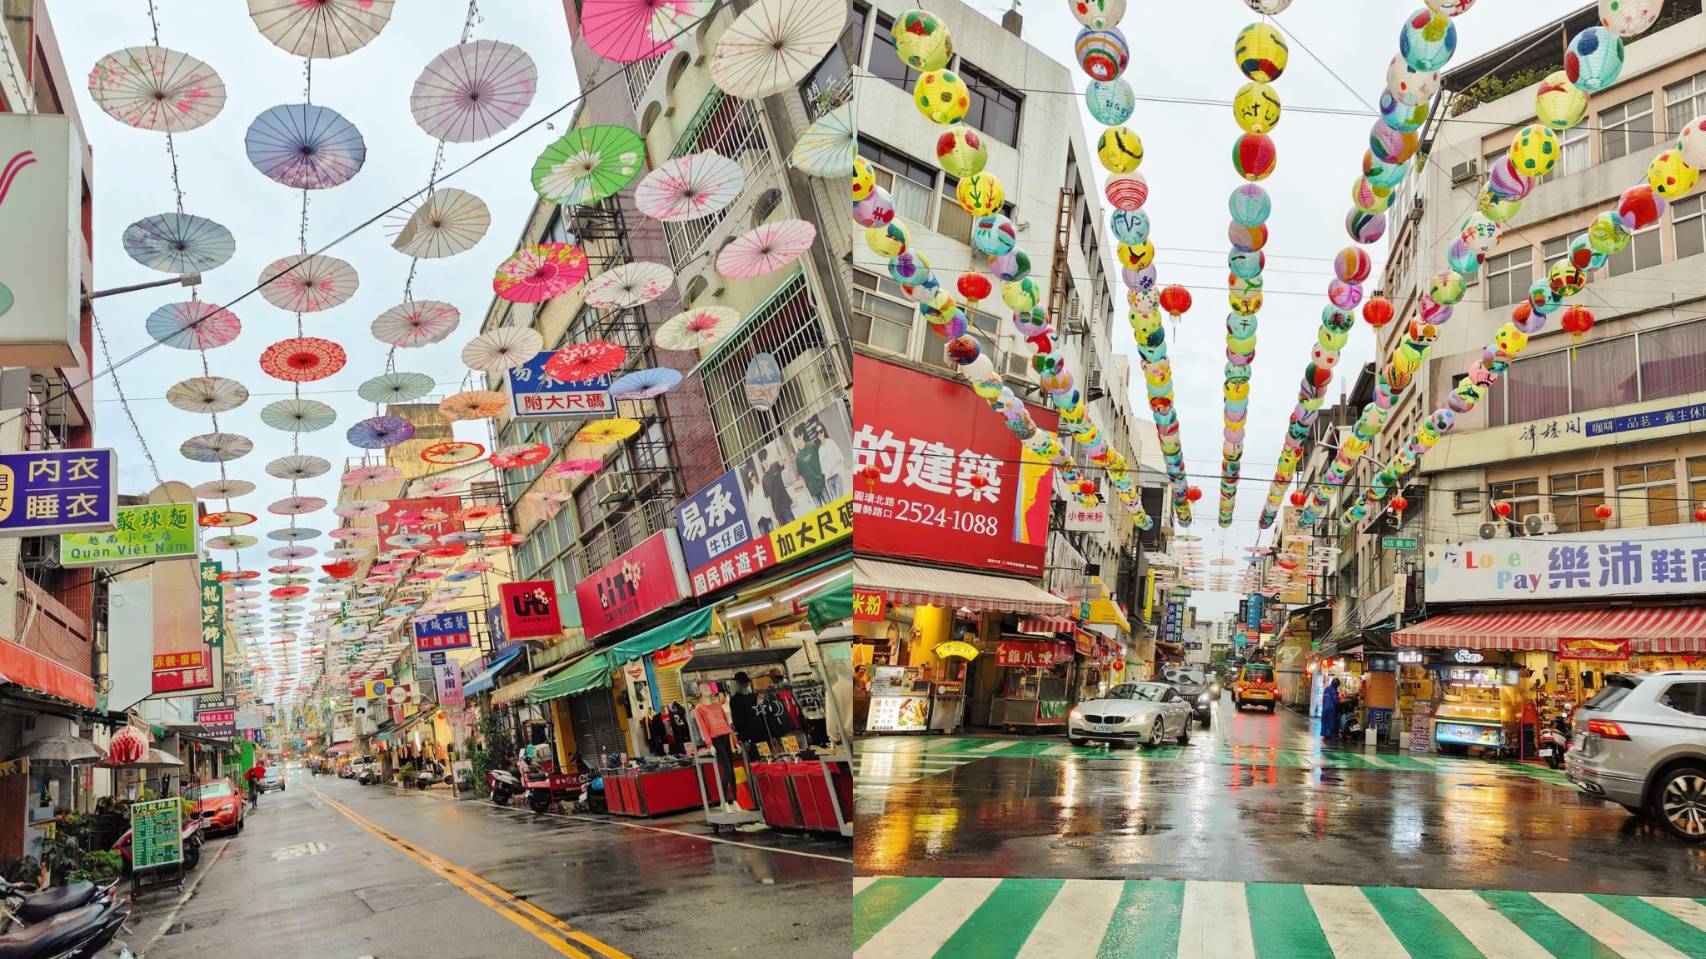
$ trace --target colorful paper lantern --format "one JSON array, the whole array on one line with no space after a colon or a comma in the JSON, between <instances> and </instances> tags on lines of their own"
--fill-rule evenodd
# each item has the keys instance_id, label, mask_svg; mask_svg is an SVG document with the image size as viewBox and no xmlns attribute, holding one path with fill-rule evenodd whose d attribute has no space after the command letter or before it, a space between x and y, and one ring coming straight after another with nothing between
<instances>
[{"instance_id":1,"label":"colorful paper lantern","mask_svg":"<svg viewBox=\"0 0 1706 959\"><path fill-rule=\"evenodd\" d=\"M1552 170L1558 160L1559 148L1556 136L1550 128L1535 123L1520 128L1514 136L1508 156L1516 171L1533 178L1542 177Z\"/></svg>"},{"instance_id":2,"label":"colorful paper lantern","mask_svg":"<svg viewBox=\"0 0 1706 959\"><path fill-rule=\"evenodd\" d=\"M1003 186L994 174L987 172L980 172L960 179L956 189L956 198L963 209L974 216L986 216L998 213L1001 209L1005 199Z\"/></svg>"},{"instance_id":3,"label":"colorful paper lantern","mask_svg":"<svg viewBox=\"0 0 1706 959\"><path fill-rule=\"evenodd\" d=\"M980 172L984 169L988 158L987 149L981 134L971 127L961 124L957 124L942 132L937 138L936 151L938 162L945 171L956 178L963 178Z\"/></svg>"},{"instance_id":4,"label":"colorful paper lantern","mask_svg":"<svg viewBox=\"0 0 1706 959\"><path fill-rule=\"evenodd\" d=\"M1555 298L1562 299L1572 297L1580 293L1588 281L1587 274L1566 258L1555 263L1548 271L1547 280L1550 291Z\"/></svg>"},{"instance_id":5,"label":"colorful paper lantern","mask_svg":"<svg viewBox=\"0 0 1706 959\"><path fill-rule=\"evenodd\" d=\"M1608 211L1602 213L1591 223L1587 234L1591 249L1597 254L1608 257L1622 251L1630 243L1631 235L1618 213Z\"/></svg>"},{"instance_id":6,"label":"colorful paper lantern","mask_svg":"<svg viewBox=\"0 0 1706 959\"><path fill-rule=\"evenodd\" d=\"M1365 151L1362 166L1363 178L1376 188L1389 191L1395 189L1407 176L1410 168L1408 162L1388 163L1379 160L1370 151Z\"/></svg>"},{"instance_id":7,"label":"colorful paper lantern","mask_svg":"<svg viewBox=\"0 0 1706 959\"><path fill-rule=\"evenodd\" d=\"M867 159L861 156L855 155L853 172L851 176L851 199L858 202L868 197L875 186L875 171Z\"/></svg>"},{"instance_id":8,"label":"colorful paper lantern","mask_svg":"<svg viewBox=\"0 0 1706 959\"><path fill-rule=\"evenodd\" d=\"M1450 269L1466 277L1472 276L1478 272L1482 257L1461 238L1452 241L1447 250L1447 262Z\"/></svg>"},{"instance_id":9,"label":"colorful paper lantern","mask_svg":"<svg viewBox=\"0 0 1706 959\"><path fill-rule=\"evenodd\" d=\"M887 258L895 256L906 250L909 240L908 230L900 222L892 221L886 224L866 229L865 234L867 246L878 255Z\"/></svg>"},{"instance_id":10,"label":"colorful paper lantern","mask_svg":"<svg viewBox=\"0 0 1706 959\"><path fill-rule=\"evenodd\" d=\"M1074 17L1082 26L1093 29L1102 29L1115 26L1122 20L1126 10L1126 0L1071 0L1070 7Z\"/></svg>"},{"instance_id":11,"label":"colorful paper lantern","mask_svg":"<svg viewBox=\"0 0 1706 959\"><path fill-rule=\"evenodd\" d=\"M1556 71L1544 78L1537 89L1535 102L1537 119L1552 129L1562 131L1576 126L1584 118L1588 105L1588 95L1569 81L1567 74L1563 71Z\"/></svg>"},{"instance_id":12,"label":"colorful paper lantern","mask_svg":"<svg viewBox=\"0 0 1706 959\"><path fill-rule=\"evenodd\" d=\"M1453 306L1461 301L1466 291L1466 283L1464 277L1454 271L1447 270L1430 276L1428 284L1428 295L1431 300L1440 306Z\"/></svg>"},{"instance_id":13,"label":"colorful paper lantern","mask_svg":"<svg viewBox=\"0 0 1706 959\"><path fill-rule=\"evenodd\" d=\"M1493 510L1498 516L1507 518L1513 513L1514 509L1513 504L1508 501L1499 501L1493 504Z\"/></svg>"},{"instance_id":14,"label":"colorful paper lantern","mask_svg":"<svg viewBox=\"0 0 1706 959\"><path fill-rule=\"evenodd\" d=\"M963 80L955 72L945 69L938 69L923 73L914 84L914 101L920 113L933 122L944 125L956 124L963 119L969 109L969 92Z\"/></svg>"},{"instance_id":15,"label":"colorful paper lantern","mask_svg":"<svg viewBox=\"0 0 1706 959\"><path fill-rule=\"evenodd\" d=\"M1599 0L1600 22L1619 37L1627 39L1640 35L1654 24L1662 12L1663 0Z\"/></svg>"},{"instance_id":16,"label":"colorful paper lantern","mask_svg":"<svg viewBox=\"0 0 1706 959\"><path fill-rule=\"evenodd\" d=\"M1149 266L1153 261L1155 251L1152 243L1146 241L1140 244L1119 244L1116 250L1116 258L1126 269L1141 270Z\"/></svg>"},{"instance_id":17,"label":"colorful paper lantern","mask_svg":"<svg viewBox=\"0 0 1706 959\"><path fill-rule=\"evenodd\" d=\"M1281 118L1282 108L1278 95L1269 84L1258 81L1251 81L1239 89L1234 98L1233 109L1235 119L1241 129L1251 134L1266 134L1275 127Z\"/></svg>"},{"instance_id":18,"label":"colorful paper lantern","mask_svg":"<svg viewBox=\"0 0 1706 959\"><path fill-rule=\"evenodd\" d=\"M1668 200L1674 200L1684 196L1694 189L1700 177L1699 170L1685 163L1679 148L1674 147L1663 151L1651 161L1648 172L1648 183L1657 195Z\"/></svg>"},{"instance_id":19,"label":"colorful paper lantern","mask_svg":"<svg viewBox=\"0 0 1706 959\"><path fill-rule=\"evenodd\" d=\"M1011 220L1003 214L998 213L979 217L973 221L972 238L973 246L981 253L993 257L1005 256L1013 251L1017 241L1016 230Z\"/></svg>"},{"instance_id":20,"label":"colorful paper lantern","mask_svg":"<svg viewBox=\"0 0 1706 959\"><path fill-rule=\"evenodd\" d=\"M1455 24L1447 17L1425 8L1416 11L1407 19L1401 31L1399 42L1399 53L1410 68L1416 71L1432 71L1441 69L1448 63L1455 51L1456 35Z\"/></svg>"},{"instance_id":21,"label":"colorful paper lantern","mask_svg":"<svg viewBox=\"0 0 1706 959\"><path fill-rule=\"evenodd\" d=\"M1272 139L1264 135L1246 133L1235 141L1232 152L1232 164L1236 172L1245 179L1252 182L1262 180L1271 175L1277 164L1277 149Z\"/></svg>"},{"instance_id":22,"label":"colorful paper lantern","mask_svg":"<svg viewBox=\"0 0 1706 959\"><path fill-rule=\"evenodd\" d=\"M1192 298L1188 289L1183 286L1175 284L1169 286L1162 290L1159 299L1160 307L1176 319L1188 311L1192 304Z\"/></svg>"},{"instance_id":23,"label":"colorful paper lantern","mask_svg":"<svg viewBox=\"0 0 1706 959\"><path fill-rule=\"evenodd\" d=\"M1706 117L1697 117L1689 122L1680 133L1675 147L1680 151L1683 161L1689 166L1697 170L1706 169Z\"/></svg>"},{"instance_id":24,"label":"colorful paper lantern","mask_svg":"<svg viewBox=\"0 0 1706 959\"><path fill-rule=\"evenodd\" d=\"M1237 276L1248 278L1259 276L1265 267L1265 257L1262 252L1254 250L1241 250L1235 249L1228 255L1228 263L1230 271Z\"/></svg>"},{"instance_id":25,"label":"colorful paper lantern","mask_svg":"<svg viewBox=\"0 0 1706 959\"><path fill-rule=\"evenodd\" d=\"M1124 71L1128 63L1129 51L1123 34L1116 28L1102 29L1085 29L1078 34L1075 43L1075 51L1079 65L1093 80L1110 81L1119 77Z\"/></svg>"},{"instance_id":26,"label":"colorful paper lantern","mask_svg":"<svg viewBox=\"0 0 1706 959\"><path fill-rule=\"evenodd\" d=\"M1141 140L1135 132L1123 126L1113 126L1103 131L1097 142L1097 155L1104 168L1114 174L1130 173L1141 165L1143 158L1143 149Z\"/></svg>"},{"instance_id":27,"label":"colorful paper lantern","mask_svg":"<svg viewBox=\"0 0 1706 959\"><path fill-rule=\"evenodd\" d=\"M1372 262L1367 252L1358 246L1349 246L1341 250L1334 258L1334 272L1338 279L1348 283L1360 283L1368 278L1372 270Z\"/></svg>"},{"instance_id":28,"label":"colorful paper lantern","mask_svg":"<svg viewBox=\"0 0 1706 959\"><path fill-rule=\"evenodd\" d=\"M974 303L986 299L993 291L992 281L986 276L980 273L972 272L965 272L960 275L956 281L956 288L963 299Z\"/></svg>"},{"instance_id":29,"label":"colorful paper lantern","mask_svg":"<svg viewBox=\"0 0 1706 959\"><path fill-rule=\"evenodd\" d=\"M1135 92L1128 82L1121 77L1107 81L1095 80L1090 82L1085 93L1087 107L1094 118L1106 127L1121 124L1131 117L1135 109Z\"/></svg>"},{"instance_id":30,"label":"colorful paper lantern","mask_svg":"<svg viewBox=\"0 0 1706 959\"><path fill-rule=\"evenodd\" d=\"M1410 104L1425 104L1431 101L1440 88L1440 76L1437 71L1412 69L1402 56L1394 56L1389 65L1387 73L1387 91L1399 102Z\"/></svg>"},{"instance_id":31,"label":"colorful paper lantern","mask_svg":"<svg viewBox=\"0 0 1706 959\"><path fill-rule=\"evenodd\" d=\"M1376 120L1370 129L1369 150L1376 159L1384 163L1396 164L1405 162L1413 156L1419 144L1419 138L1415 132L1406 133L1394 129L1381 120Z\"/></svg>"},{"instance_id":32,"label":"colorful paper lantern","mask_svg":"<svg viewBox=\"0 0 1706 959\"><path fill-rule=\"evenodd\" d=\"M897 54L901 60L913 69L925 72L938 70L946 66L951 59L953 51L950 33L945 25L936 15L920 9L904 11L896 20L891 31Z\"/></svg>"},{"instance_id":33,"label":"colorful paper lantern","mask_svg":"<svg viewBox=\"0 0 1706 959\"><path fill-rule=\"evenodd\" d=\"M1109 177L1104 188L1105 197L1116 209L1124 211L1135 211L1142 207L1148 196L1148 187L1146 181L1140 172L1116 175Z\"/></svg>"},{"instance_id":34,"label":"colorful paper lantern","mask_svg":"<svg viewBox=\"0 0 1706 959\"><path fill-rule=\"evenodd\" d=\"M887 191L880 187L873 187L870 193L865 198L855 201L852 206L853 217L863 227L870 228L892 221L894 214L893 202Z\"/></svg>"},{"instance_id":35,"label":"colorful paper lantern","mask_svg":"<svg viewBox=\"0 0 1706 959\"><path fill-rule=\"evenodd\" d=\"M1619 199L1617 214L1625 229L1632 233L1656 224L1663 215L1669 203L1651 185L1641 184L1626 190Z\"/></svg>"},{"instance_id":36,"label":"colorful paper lantern","mask_svg":"<svg viewBox=\"0 0 1706 959\"><path fill-rule=\"evenodd\" d=\"M1359 211L1371 214L1382 213L1389 209L1394 195L1394 191L1377 188L1364 177L1359 176L1353 184L1351 196L1353 207Z\"/></svg>"},{"instance_id":37,"label":"colorful paper lantern","mask_svg":"<svg viewBox=\"0 0 1706 959\"><path fill-rule=\"evenodd\" d=\"M1504 199L1519 200L1526 198L1535 186L1535 178L1519 170L1508 156L1494 164L1488 175L1486 189Z\"/></svg>"},{"instance_id":38,"label":"colorful paper lantern","mask_svg":"<svg viewBox=\"0 0 1706 959\"><path fill-rule=\"evenodd\" d=\"M1271 212L1271 199L1262 187L1253 183L1245 183L1235 188L1230 195L1228 205L1233 220L1244 226L1259 226L1266 222Z\"/></svg>"},{"instance_id":39,"label":"colorful paper lantern","mask_svg":"<svg viewBox=\"0 0 1706 959\"><path fill-rule=\"evenodd\" d=\"M1143 243L1150 237L1150 221L1147 213L1140 210L1117 210L1109 217L1110 228L1116 238L1125 243Z\"/></svg>"},{"instance_id":40,"label":"colorful paper lantern","mask_svg":"<svg viewBox=\"0 0 1706 959\"><path fill-rule=\"evenodd\" d=\"M1261 250L1265 245L1268 239L1268 228L1264 225L1249 227L1233 222L1228 229L1228 240L1237 252L1252 253Z\"/></svg>"},{"instance_id":41,"label":"colorful paper lantern","mask_svg":"<svg viewBox=\"0 0 1706 959\"><path fill-rule=\"evenodd\" d=\"M1560 317L1560 327L1571 335L1573 340L1579 341L1592 329L1595 320L1593 314L1585 308L1579 305L1572 305L1564 310Z\"/></svg>"},{"instance_id":42,"label":"colorful paper lantern","mask_svg":"<svg viewBox=\"0 0 1706 959\"><path fill-rule=\"evenodd\" d=\"M1398 514L1402 514L1407 508L1409 504L1407 498L1401 495L1391 497L1390 504L1391 509Z\"/></svg>"},{"instance_id":43,"label":"colorful paper lantern","mask_svg":"<svg viewBox=\"0 0 1706 959\"><path fill-rule=\"evenodd\" d=\"M1239 68L1249 79L1264 83L1270 83L1277 80L1287 66L1289 51L1283 36L1274 26L1264 23L1252 23L1241 30L1235 40L1235 59Z\"/></svg>"},{"instance_id":44,"label":"colorful paper lantern","mask_svg":"<svg viewBox=\"0 0 1706 959\"><path fill-rule=\"evenodd\" d=\"M1565 55L1564 71L1569 81L1581 90L1590 94L1599 92L1611 86L1620 74L1625 58L1624 41L1604 26L1595 26L1583 30L1571 40Z\"/></svg>"},{"instance_id":45,"label":"colorful paper lantern","mask_svg":"<svg viewBox=\"0 0 1706 959\"><path fill-rule=\"evenodd\" d=\"M1477 213L1470 216L1460 234L1460 239L1475 252L1484 256L1492 251L1496 246L1502 233L1502 228L1496 223Z\"/></svg>"},{"instance_id":46,"label":"colorful paper lantern","mask_svg":"<svg viewBox=\"0 0 1706 959\"><path fill-rule=\"evenodd\" d=\"M1413 132L1419 130L1429 116L1429 105L1425 103L1411 104L1400 101L1389 91L1383 91L1379 103L1382 121L1392 128L1401 132Z\"/></svg>"},{"instance_id":47,"label":"colorful paper lantern","mask_svg":"<svg viewBox=\"0 0 1706 959\"><path fill-rule=\"evenodd\" d=\"M1371 297L1362 307L1362 318L1371 326L1377 329L1384 327L1394 319L1396 311L1391 301L1381 296Z\"/></svg>"},{"instance_id":48,"label":"colorful paper lantern","mask_svg":"<svg viewBox=\"0 0 1706 959\"><path fill-rule=\"evenodd\" d=\"M1353 208L1346 216L1346 230L1351 239L1359 243L1370 244L1377 242L1384 236L1387 221L1384 213L1370 214Z\"/></svg>"},{"instance_id":49,"label":"colorful paper lantern","mask_svg":"<svg viewBox=\"0 0 1706 959\"><path fill-rule=\"evenodd\" d=\"M1186 499L1192 502L1200 501L1203 495L1202 490L1196 486L1191 486L1186 489L1185 493Z\"/></svg>"}]
</instances>

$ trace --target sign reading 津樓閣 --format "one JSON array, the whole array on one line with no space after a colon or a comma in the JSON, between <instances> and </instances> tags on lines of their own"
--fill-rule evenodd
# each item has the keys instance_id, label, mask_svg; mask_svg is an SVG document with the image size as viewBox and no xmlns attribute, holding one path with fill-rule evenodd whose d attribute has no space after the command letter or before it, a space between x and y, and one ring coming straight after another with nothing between
<instances>
[{"instance_id":1,"label":"sign reading \u6d25\u6a13\u95a3","mask_svg":"<svg viewBox=\"0 0 1706 959\"><path fill-rule=\"evenodd\" d=\"M116 457L111 449L63 450L0 454L0 537L111 529L116 521Z\"/></svg>"},{"instance_id":2,"label":"sign reading \u6d25\u6a13\u95a3","mask_svg":"<svg viewBox=\"0 0 1706 959\"><path fill-rule=\"evenodd\" d=\"M1629 659L1630 640L1626 639L1559 638L1557 656L1561 660L1569 660L1607 662L1622 662Z\"/></svg>"},{"instance_id":3,"label":"sign reading \u6d25\u6a13\u95a3","mask_svg":"<svg viewBox=\"0 0 1706 959\"><path fill-rule=\"evenodd\" d=\"M1426 597L1429 603L1486 600L1578 600L1655 595L1698 594L1706 590L1706 540L1687 527L1671 525L1628 530L1612 530L1471 541L1459 544L1428 544L1425 555Z\"/></svg>"},{"instance_id":4,"label":"sign reading \u6d25\u6a13\u95a3","mask_svg":"<svg viewBox=\"0 0 1706 959\"><path fill-rule=\"evenodd\" d=\"M155 504L119 507L111 530L99 532L64 533L60 535L61 566L88 566L140 560L164 560L197 556L195 504L187 503Z\"/></svg>"},{"instance_id":5,"label":"sign reading \u6d25\u6a13\u95a3","mask_svg":"<svg viewBox=\"0 0 1706 959\"><path fill-rule=\"evenodd\" d=\"M424 652L469 648L472 644L469 614L465 612L447 612L415 620L413 626L417 651Z\"/></svg>"},{"instance_id":6,"label":"sign reading \u6d25\u6a13\u95a3","mask_svg":"<svg viewBox=\"0 0 1706 959\"><path fill-rule=\"evenodd\" d=\"M863 355L856 355L852 480L856 551L1039 576L1043 569L1054 467L1026 451L1018 439L965 382L927 374ZM1055 429L1059 418L1052 411L1032 406L1029 411L1040 429Z\"/></svg>"},{"instance_id":7,"label":"sign reading \u6d25\u6a13\u95a3","mask_svg":"<svg viewBox=\"0 0 1706 959\"><path fill-rule=\"evenodd\" d=\"M663 529L577 583L576 598L586 638L594 638L674 604L692 594L681 557L681 552L674 529Z\"/></svg>"},{"instance_id":8,"label":"sign reading \u6d25\u6a13\u95a3","mask_svg":"<svg viewBox=\"0 0 1706 959\"><path fill-rule=\"evenodd\" d=\"M554 582L550 580L503 583L500 592L503 620L503 635L509 639L557 637L563 631Z\"/></svg>"}]
</instances>

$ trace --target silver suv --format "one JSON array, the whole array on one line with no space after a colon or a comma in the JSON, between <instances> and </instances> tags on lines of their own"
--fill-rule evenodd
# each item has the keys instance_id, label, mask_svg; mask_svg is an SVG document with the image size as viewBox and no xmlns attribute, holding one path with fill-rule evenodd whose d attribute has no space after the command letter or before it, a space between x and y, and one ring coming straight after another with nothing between
<instances>
[{"instance_id":1,"label":"silver suv","mask_svg":"<svg viewBox=\"0 0 1706 959\"><path fill-rule=\"evenodd\" d=\"M1692 841L1706 841L1706 671L1672 671L1656 673L1608 676L1605 686L1575 713L1572 745L1566 757L1567 778L1585 792L1619 803L1637 817L1652 818L1676 836Z\"/></svg>"}]
</instances>

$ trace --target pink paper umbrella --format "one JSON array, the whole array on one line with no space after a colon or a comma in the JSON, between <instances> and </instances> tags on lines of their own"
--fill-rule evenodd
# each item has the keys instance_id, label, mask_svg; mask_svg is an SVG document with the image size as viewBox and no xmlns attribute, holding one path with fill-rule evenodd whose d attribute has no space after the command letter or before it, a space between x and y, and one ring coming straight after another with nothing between
<instances>
[{"instance_id":1,"label":"pink paper umbrella","mask_svg":"<svg viewBox=\"0 0 1706 959\"><path fill-rule=\"evenodd\" d=\"M414 84L410 99L411 113L423 130L437 139L459 143L474 142L498 133L519 119L533 99L537 86L537 72L532 58L519 47L491 40L478 40L450 48L430 62Z\"/></svg>"},{"instance_id":2,"label":"pink paper umbrella","mask_svg":"<svg viewBox=\"0 0 1706 959\"><path fill-rule=\"evenodd\" d=\"M645 177L635 189L635 205L644 216L661 221L672 222L693 220L720 211L739 195L746 179L743 169L735 161L710 151L680 157L662 164Z\"/></svg>"},{"instance_id":3,"label":"pink paper umbrella","mask_svg":"<svg viewBox=\"0 0 1706 959\"><path fill-rule=\"evenodd\" d=\"M381 342L403 348L417 348L441 341L459 326L460 312L449 303L432 300L409 301L386 311L373 321L371 328L372 335Z\"/></svg>"},{"instance_id":4,"label":"pink paper umbrella","mask_svg":"<svg viewBox=\"0 0 1706 959\"><path fill-rule=\"evenodd\" d=\"M790 264L811 247L816 237L816 227L807 221L794 219L767 223L735 239L725 246L717 256L716 269L723 276L736 279L751 279L773 272Z\"/></svg>"},{"instance_id":5,"label":"pink paper umbrella","mask_svg":"<svg viewBox=\"0 0 1706 959\"><path fill-rule=\"evenodd\" d=\"M579 247L568 243L546 243L522 249L503 262L494 274L493 289L501 298L514 302L538 303L551 299L571 289L585 277L588 271L587 257Z\"/></svg>"},{"instance_id":6,"label":"pink paper umbrella","mask_svg":"<svg viewBox=\"0 0 1706 959\"><path fill-rule=\"evenodd\" d=\"M603 464L601 460L593 459L572 459L561 461L550 468L549 474L556 477L575 477L588 476L596 473L602 468Z\"/></svg>"},{"instance_id":7,"label":"pink paper umbrella","mask_svg":"<svg viewBox=\"0 0 1706 959\"><path fill-rule=\"evenodd\" d=\"M699 14L693 0L583 0L580 22L589 46L602 57L620 63L630 63L658 56L674 47L671 38L688 27Z\"/></svg>"},{"instance_id":8,"label":"pink paper umbrella","mask_svg":"<svg viewBox=\"0 0 1706 959\"><path fill-rule=\"evenodd\" d=\"M201 350L212 349L231 343L241 331L241 325L235 315L213 304L196 301L190 301L159 307L145 321L145 328L149 335L164 345L183 350Z\"/></svg>"}]
</instances>

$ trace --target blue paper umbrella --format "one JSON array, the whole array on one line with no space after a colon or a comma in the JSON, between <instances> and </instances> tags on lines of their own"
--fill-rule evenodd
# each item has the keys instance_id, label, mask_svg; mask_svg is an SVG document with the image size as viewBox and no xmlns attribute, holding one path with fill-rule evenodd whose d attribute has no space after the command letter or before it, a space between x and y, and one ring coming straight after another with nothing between
<instances>
[{"instance_id":1,"label":"blue paper umbrella","mask_svg":"<svg viewBox=\"0 0 1706 959\"><path fill-rule=\"evenodd\" d=\"M164 213L139 220L125 229L122 240L126 253L143 266L166 273L183 274L208 271L226 263L235 252L235 239L226 228L209 219L178 213Z\"/></svg>"},{"instance_id":2,"label":"blue paper umbrella","mask_svg":"<svg viewBox=\"0 0 1706 959\"><path fill-rule=\"evenodd\" d=\"M346 435L349 442L355 446L367 449L381 449L394 446L411 438L415 431L413 424L403 418L391 416L377 416L359 421L348 430Z\"/></svg>"},{"instance_id":3,"label":"blue paper umbrella","mask_svg":"<svg viewBox=\"0 0 1706 959\"><path fill-rule=\"evenodd\" d=\"M306 104L292 104L274 107L261 114L249 127L245 140L246 153L252 164L266 176L289 187L304 189L325 189L348 181L360 170L365 159L365 143L359 131L338 113L328 108Z\"/></svg>"},{"instance_id":4,"label":"blue paper umbrella","mask_svg":"<svg viewBox=\"0 0 1706 959\"><path fill-rule=\"evenodd\" d=\"M630 400L652 398L667 392L681 382L683 375L679 370L659 367L643 369L624 375L611 384L611 393L615 398Z\"/></svg>"}]
</instances>

